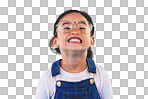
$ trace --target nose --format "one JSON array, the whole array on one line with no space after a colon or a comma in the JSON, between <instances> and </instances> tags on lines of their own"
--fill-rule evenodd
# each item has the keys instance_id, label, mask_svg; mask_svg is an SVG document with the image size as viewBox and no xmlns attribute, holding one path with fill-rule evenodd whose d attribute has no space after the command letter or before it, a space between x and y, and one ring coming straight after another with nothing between
<instances>
[{"instance_id":1,"label":"nose","mask_svg":"<svg viewBox=\"0 0 148 99\"><path fill-rule=\"evenodd\" d=\"M73 23L73 29L71 30L71 34L77 34L78 35L79 34L79 30L77 28L77 24L74 25Z\"/></svg>"},{"instance_id":2,"label":"nose","mask_svg":"<svg viewBox=\"0 0 148 99\"><path fill-rule=\"evenodd\" d=\"M79 35L80 34L77 29L72 29L71 34L72 34L75 35L73 34Z\"/></svg>"},{"instance_id":3,"label":"nose","mask_svg":"<svg viewBox=\"0 0 148 99\"><path fill-rule=\"evenodd\" d=\"M76 32L72 32L71 34L75 34L78 35L80 33Z\"/></svg>"}]
</instances>

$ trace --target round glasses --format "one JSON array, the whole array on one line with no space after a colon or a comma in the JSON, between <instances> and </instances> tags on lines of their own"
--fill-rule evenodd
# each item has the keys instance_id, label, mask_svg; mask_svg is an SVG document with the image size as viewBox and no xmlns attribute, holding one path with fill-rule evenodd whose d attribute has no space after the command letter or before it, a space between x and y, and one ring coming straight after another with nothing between
<instances>
[{"instance_id":1,"label":"round glasses","mask_svg":"<svg viewBox=\"0 0 148 99\"><path fill-rule=\"evenodd\" d=\"M62 20L64 21L61 21L56 25L61 33L70 33L73 28L75 23L76 23L77 28L81 33L88 34L91 32L93 25L86 21L81 21L77 23L75 22L73 23L67 20Z\"/></svg>"}]
</instances>

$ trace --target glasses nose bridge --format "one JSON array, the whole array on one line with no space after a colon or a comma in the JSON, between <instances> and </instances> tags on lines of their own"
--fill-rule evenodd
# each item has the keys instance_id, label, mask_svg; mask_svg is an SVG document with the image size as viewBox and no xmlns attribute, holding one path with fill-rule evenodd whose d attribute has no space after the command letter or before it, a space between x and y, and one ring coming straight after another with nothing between
<instances>
[{"instance_id":1,"label":"glasses nose bridge","mask_svg":"<svg viewBox=\"0 0 148 99\"><path fill-rule=\"evenodd\" d=\"M79 30L78 27L78 23L74 22L72 25L72 29L71 30L73 30L74 29L75 31L75 29L78 30Z\"/></svg>"}]
</instances>

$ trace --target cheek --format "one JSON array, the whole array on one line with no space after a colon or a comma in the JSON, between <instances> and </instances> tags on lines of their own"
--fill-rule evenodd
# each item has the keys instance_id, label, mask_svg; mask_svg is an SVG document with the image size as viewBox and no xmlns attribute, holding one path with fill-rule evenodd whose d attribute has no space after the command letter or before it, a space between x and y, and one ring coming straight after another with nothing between
<instances>
[{"instance_id":1,"label":"cheek","mask_svg":"<svg viewBox=\"0 0 148 99\"><path fill-rule=\"evenodd\" d=\"M58 37L59 44L62 44L66 42L66 37L62 34L63 35L59 34L58 35L59 39Z\"/></svg>"},{"instance_id":2,"label":"cheek","mask_svg":"<svg viewBox=\"0 0 148 99\"><path fill-rule=\"evenodd\" d=\"M64 39L62 38L59 39L59 44L61 44L65 43Z\"/></svg>"},{"instance_id":3,"label":"cheek","mask_svg":"<svg viewBox=\"0 0 148 99\"><path fill-rule=\"evenodd\" d=\"M91 38L89 36L86 38L86 42L89 43L91 42Z\"/></svg>"}]
</instances>

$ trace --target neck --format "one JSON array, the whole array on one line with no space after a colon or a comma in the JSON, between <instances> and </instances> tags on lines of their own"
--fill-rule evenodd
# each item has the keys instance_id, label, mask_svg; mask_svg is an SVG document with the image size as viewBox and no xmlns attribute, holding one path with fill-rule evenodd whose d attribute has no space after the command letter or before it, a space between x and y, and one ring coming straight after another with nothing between
<instances>
[{"instance_id":1,"label":"neck","mask_svg":"<svg viewBox=\"0 0 148 99\"><path fill-rule=\"evenodd\" d=\"M86 56L87 58L86 54L87 56L87 51L84 52L82 53L83 52L79 53L73 53L69 54L67 53L69 52L65 53L60 52L62 53L61 68L66 71L72 73L78 73L84 71L87 67Z\"/></svg>"}]
</instances>

